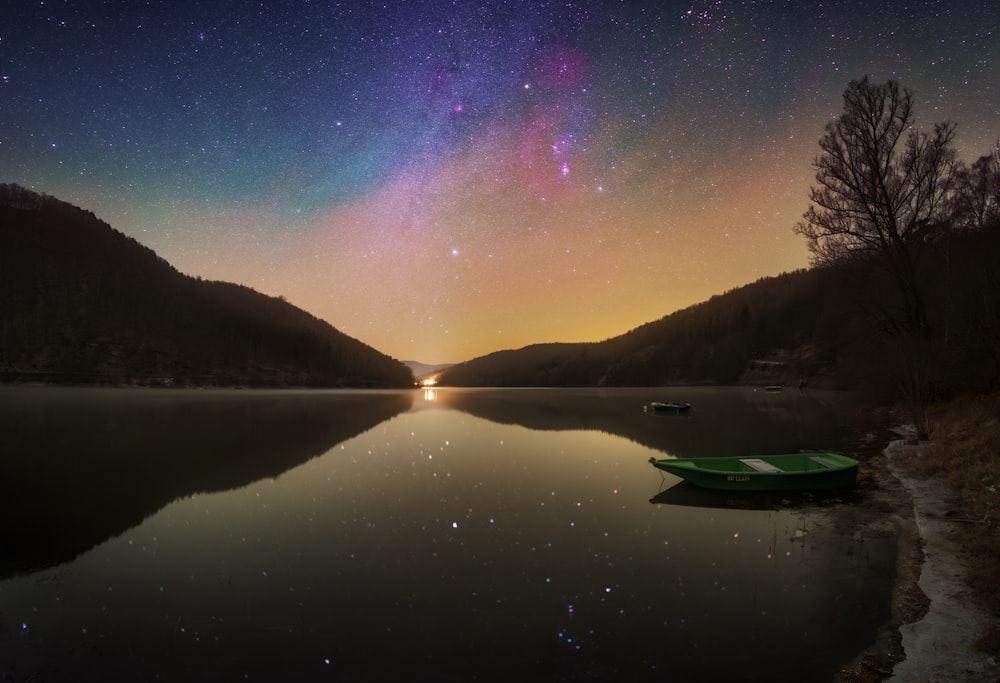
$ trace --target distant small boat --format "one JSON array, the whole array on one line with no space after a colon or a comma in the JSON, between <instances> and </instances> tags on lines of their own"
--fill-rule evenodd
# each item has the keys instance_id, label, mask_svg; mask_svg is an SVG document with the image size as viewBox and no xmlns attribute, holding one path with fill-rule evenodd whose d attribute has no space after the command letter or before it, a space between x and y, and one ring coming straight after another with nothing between
<instances>
[{"instance_id":1,"label":"distant small boat","mask_svg":"<svg viewBox=\"0 0 1000 683\"><path fill-rule=\"evenodd\" d=\"M823 452L800 453L746 457L718 457L675 459L662 459L650 458L649 462L659 469L668 472L705 488L726 490L769 491L813 490L850 488L855 485L859 462L853 459L839 454Z\"/></svg>"},{"instance_id":2,"label":"distant small boat","mask_svg":"<svg viewBox=\"0 0 1000 683\"><path fill-rule=\"evenodd\" d=\"M769 385L764 387L765 392L781 392L783 389L783 385Z\"/></svg>"},{"instance_id":3,"label":"distant small boat","mask_svg":"<svg viewBox=\"0 0 1000 683\"><path fill-rule=\"evenodd\" d=\"M667 413L672 414L685 413L689 411L691 407L691 403L673 402L664 402L654 401L643 407L647 412L658 413Z\"/></svg>"}]
</instances>

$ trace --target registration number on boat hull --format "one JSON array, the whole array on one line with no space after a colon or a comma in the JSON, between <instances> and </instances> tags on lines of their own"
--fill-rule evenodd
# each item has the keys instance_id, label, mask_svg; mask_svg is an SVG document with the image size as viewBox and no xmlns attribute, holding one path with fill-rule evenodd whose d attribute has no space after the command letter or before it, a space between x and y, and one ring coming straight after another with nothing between
<instances>
[{"instance_id":1,"label":"registration number on boat hull","mask_svg":"<svg viewBox=\"0 0 1000 683\"><path fill-rule=\"evenodd\" d=\"M743 482L750 481L750 477L747 475L727 475L726 477L727 481L734 482Z\"/></svg>"}]
</instances>

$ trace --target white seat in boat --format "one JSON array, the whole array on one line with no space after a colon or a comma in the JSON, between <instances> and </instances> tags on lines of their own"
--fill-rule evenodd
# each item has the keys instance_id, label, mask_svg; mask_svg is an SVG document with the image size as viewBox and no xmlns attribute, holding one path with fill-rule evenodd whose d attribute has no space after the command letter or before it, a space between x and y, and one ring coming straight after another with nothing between
<instances>
[{"instance_id":1,"label":"white seat in boat","mask_svg":"<svg viewBox=\"0 0 1000 683\"><path fill-rule=\"evenodd\" d=\"M740 459L741 462L755 470L762 472L782 472L781 468L779 468L758 458L748 458L746 459Z\"/></svg>"},{"instance_id":2,"label":"white seat in boat","mask_svg":"<svg viewBox=\"0 0 1000 683\"><path fill-rule=\"evenodd\" d=\"M838 464L821 456L811 456L810 460L826 468L837 468Z\"/></svg>"}]
</instances>

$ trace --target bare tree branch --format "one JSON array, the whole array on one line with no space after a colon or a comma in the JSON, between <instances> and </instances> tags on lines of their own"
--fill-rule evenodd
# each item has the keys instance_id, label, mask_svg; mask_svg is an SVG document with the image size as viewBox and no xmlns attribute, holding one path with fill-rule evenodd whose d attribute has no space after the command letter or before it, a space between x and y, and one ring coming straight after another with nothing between
<instances>
[{"instance_id":1,"label":"bare tree branch","mask_svg":"<svg viewBox=\"0 0 1000 683\"><path fill-rule=\"evenodd\" d=\"M896 285L898 304L880 304L882 326L899 337L899 346L909 355L906 392L919 404L923 393L924 341L930 334L920 265L923 253L947 227L947 214L956 180L956 153L952 145L956 125L949 122L936 124L930 134L913 129L913 93L891 80L883 84L872 84L867 77L851 82L844 94L844 109L840 117L828 124L819 142L821 153L814 161L816 184L809 191L810 206L793 230L806 238L814 265L832 265L859 261L872 264L884 270Z\"/></svg>"}]
</instances>

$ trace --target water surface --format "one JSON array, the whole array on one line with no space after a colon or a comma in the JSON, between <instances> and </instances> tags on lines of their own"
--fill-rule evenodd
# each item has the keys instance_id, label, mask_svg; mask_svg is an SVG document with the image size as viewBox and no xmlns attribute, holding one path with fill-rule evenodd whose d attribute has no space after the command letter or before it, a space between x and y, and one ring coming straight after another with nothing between
<instances>
[{"instance_id":1,"label":"water surface","mask_svg":"<svg viewBox=\"0 0 1000 683\"><path fill-rule=\"evenodd\" d=\"M0 389L0 427L6 436L1 465L5 530L0 565L0 677L53 681L386 680L514 680L829 681L843 664L874 639L875 628L887 618L895 555L893 538L867 537L845 521L862 492L822 497L706 494L650 467L649 457L769 453L811 448L849 451L863 413L850 397L820 392L767 394L746 388L663 390L434 390L402 392L268 392L18 389ZM689 417L655 417L641 410L648 400L689 400L695 405Z\"/></svg>"}]
</instances>

